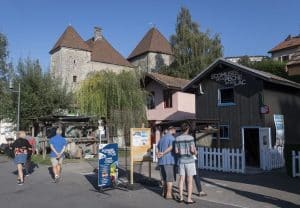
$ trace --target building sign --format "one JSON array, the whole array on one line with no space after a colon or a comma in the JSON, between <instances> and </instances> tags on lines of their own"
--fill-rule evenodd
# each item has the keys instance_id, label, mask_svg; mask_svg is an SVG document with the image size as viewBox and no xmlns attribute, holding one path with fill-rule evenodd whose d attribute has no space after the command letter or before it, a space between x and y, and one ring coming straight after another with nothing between
<instances>
[{"instance_id":1,"label":"building sign","mask_svg":"<svg viewBox=\"0 0 300 208\"><path fill-rule=\"evenodd\" d=\"M274 120L276 131L276 146L280 146L283 147L284 145L285 136L284 133L284 116L279 114L274 114Z\"/></svg>"},{"instance_id":2,"label":"building sign","mask_svg":"<svg viewBox=\"0 0 300 208\"><path fill-rule=\"evenodd\" d=\"M223 72L214 74L211 74L211 79L214 80L218 81L222 81L227 85L235 86L244 85L246 84L246 80L244 78L243 80L242 74L237 71L232 70L232 71Z\"/></svg>"},{"instance_id":3,"label":"building sign","mask_svg":"<svg viewBox=\"0 0 300 208\"><path fill-rule=\"evenodd\" d=\"M151 142L151 129L149 128L131 128L130 134L131 142L131 153L133 162L142 161L147 157L150 156Z\"/></svg>"},{"instance_id":4,"label":"building sign","mask_svg":"<svg viewBox=\"0 0 300 208\"><path fill-rule=\"evenodd\" d=\"M115 143L111 144L100 144L99 147L98 160L99 158L98 169L98 186L103 188L105 187L109 187L115 182L116 182L118 175L118 145Z\"/></svg>"}]
</instances>

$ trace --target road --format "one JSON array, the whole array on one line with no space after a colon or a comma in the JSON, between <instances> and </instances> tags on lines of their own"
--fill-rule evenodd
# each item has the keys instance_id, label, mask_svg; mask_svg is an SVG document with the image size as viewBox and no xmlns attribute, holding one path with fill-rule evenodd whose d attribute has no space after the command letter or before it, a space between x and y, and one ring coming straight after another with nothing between
<instances>
[{"instance_id":1,"label":"road","mask_svg":"<svg viewBox=\"0 0 300 208\"><path fill-rule=\"evenodd\" d=\"M23 186L16 185L15 164L11 161L7 161L4 157L0 156L0 206L4 208L36 208L41 207L45 208L68 207L74 208L91 207L113 207L136 208L140 207L147 208L159 207L170 208L184 207L189 205L180 204L172 200L165 200L157 193L158 189L154 187L145 187L139 190L131 191L125 190L109 190L104 193L100 193L95 189L97 178L92 172L92 166L85 162L66 164L63 170L63 180L58 184L53 183L50 177L48 166L39 166L31 175L27 177ZM213 208L234 208L235 206L226 205L207 201L200 198L195 197L197 203L189 206L190 207Z\"/></svg>"}]
</instances>

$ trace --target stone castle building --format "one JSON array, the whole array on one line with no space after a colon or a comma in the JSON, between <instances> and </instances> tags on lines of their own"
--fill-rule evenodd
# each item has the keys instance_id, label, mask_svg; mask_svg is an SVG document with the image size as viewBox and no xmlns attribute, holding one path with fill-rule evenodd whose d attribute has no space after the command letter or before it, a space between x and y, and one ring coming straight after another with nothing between
<instances>
[{"instance_id":1,"label":"stone castle building","mask_svg":"<svg viewBox=\"0 0 300 208\"><path fill-rule=\"evenodd\" d=\"M104 70L111 70L117 73L121 72L123 70L133 70L136 68L150 72L151 71L156 70L165 65L170 65L173 59L171 46L165 37L155 28L150 29L144 37L129 56L127 61L104 37L101 28L97 27L94 28L94 37L84 41L72 26L68 26L50 51L51 59L50 69L53 76L63 80L69 90L74 90L80 82L84 80L89 73Z\"/></svg>"},{"instance_id":2,"label":"stone castle building","mask_svg":"<svg viewBox=\"0 0 300 208\"><path fill-rule=\"evenodd\" d=\"M51 57L51 64L50 68L51 72L55 78L61 78L69 90L73 90L80 82L86 78L87 74L97 71L106 70L112 70L117 73L123 70L133 70L135 67L122 56L117 50L113 48L107 40L103 37L101 28L95 27L94 32L94 36L85 42L72 26L68 26L64 32L50 51Z\"/></svg>"},{"instance_id":3,"label":"stone castle building","mask_svg":"<svg viewBox=\"0 0 300 208\"><path fill-rule=\"evenodd\" d=\"M134 65L147 72L151 72L159 70L163 66L169 66L173 61L173 54L171 46L167 39L155 28L151 28L131 53L127 59Z\"/></svg>"}]
</instances>

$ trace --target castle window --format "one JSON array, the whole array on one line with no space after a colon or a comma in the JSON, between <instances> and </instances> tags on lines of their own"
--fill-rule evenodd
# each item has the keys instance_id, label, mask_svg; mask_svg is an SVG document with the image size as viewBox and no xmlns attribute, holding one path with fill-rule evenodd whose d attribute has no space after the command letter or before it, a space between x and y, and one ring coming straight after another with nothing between
<instances>
[{"instance_id":1,"label":"castle window","mask_svg":"<svg viewBox=\"0 0 300 208\"><path fill-rule=\"evenodd\" d=\"M75 65L76 61L76 60L73 61Z\"/></svg>"},{"instance_id":2,"label":"castle window","mask_svg":"<svg viewBox=\"0 0 300 208\"><path fill-rule=\"evenodd\" d=\"M77 81L77 76L73 76L73 83L76 83Z\"/></svg>"}]
</instances>

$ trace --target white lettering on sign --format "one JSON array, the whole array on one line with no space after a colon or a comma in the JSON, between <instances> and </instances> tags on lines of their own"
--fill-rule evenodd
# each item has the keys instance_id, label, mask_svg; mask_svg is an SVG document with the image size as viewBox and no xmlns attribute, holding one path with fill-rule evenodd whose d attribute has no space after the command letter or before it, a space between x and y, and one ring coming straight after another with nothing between
<instances>
[{"instance_id":1,"label":"white lettering on sign","mask_svg":"<svg viewBox=\"0 0 300 208\"><path fill-rule=\"evenodd\" d=\"M227 71L229 72L224 72L215 74L211 74L211 79L218 81L225 81L223 82L227 85L232 85L234 86L245 85L247 80L243 79L242 74L236 71Z\"/></svg>"}]
</instances>

